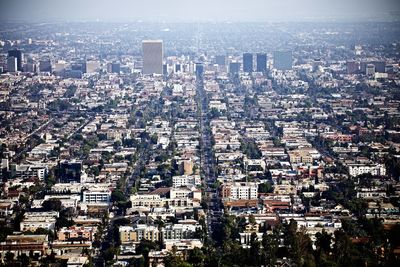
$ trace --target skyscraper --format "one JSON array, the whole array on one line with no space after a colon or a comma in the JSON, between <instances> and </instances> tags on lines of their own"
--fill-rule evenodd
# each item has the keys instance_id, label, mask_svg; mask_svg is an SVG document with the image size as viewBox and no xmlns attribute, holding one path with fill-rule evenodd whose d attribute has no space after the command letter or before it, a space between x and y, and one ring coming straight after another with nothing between
<instances>
[{"instance_id":1,"label":"skyscraper","mask_svg":"<svg viewBox=\"0 0 400 267\"><path fill-rule=\"evenodd\" d=\"M217 55L215 58L215 63L219 65L220 66L225 66L226 64L226 59L225 55Z\"/></svg>"},{"instance_id":2,"label":"skyscraper","mask_svg":"<svg viewBox=\"0 0 400 267\"><path fill-rule=\"evenodd\" d=\"M248 73L253 72L253 54L251 53L244 53L243 56L243 71Z\"/></svg>"},{"instance_id":3,"label":"skyscraper","mask_svg":"<svg viewBox=\"0 0 400 267\"><path fill-rule=\"evenodd\" d=\"M17 58L12 56L10 56L9 58L8 56L7 63L7 71L10 72L17 72Z\"/></svg>"},{"instance_id":4,"label":"skyscraper","mask_svg":"<svg viewBox=\"0 0 400 267\"><path fill-rule=\"evenodd\" d=\"M17 69L18 71L22 71L23 70L22 67L22 61L23 55L21 50L14 49L16 50L12 50L8 51L8 57L13 57L17 59Z\"/></svg>"},{"instance_id":5,"label":"skyscraper","mask_svg":"<svg viewBox=\"0 0 400 267\"><path fill-rule=\"evenodd\" d=\"M196 67L195 71L196 75L196 80L201 80L204 76L204 65L201 63L196 63Z\"/></svg>"},{"instance_id":6,"label":"skyscraper","mask_svg":"<svg viewBox=\"0 0 400 267\"><path fill-rule=\"evenodd\" d=\"M90 74L95 73L99 68L100 70L100 63L99 61L89 60L91 61L86 61L85 66L85 72Z\"/></svg>"},{"instance_id":7,"label":"skyscraper","mask_svg":"<svg viewBox=\"0 0 400 267\"><path fill-rule=\"evenodd\" d=\"M52 72L52 67L51 60L47 59L45 60L41 60L39 66L40 72Z\"/></svg>"},{"instance_id":8,"label":"skyscraper","mask_svg":"<svg viewBox=\"0 0 400 267\"><path fill-rule=\"evenodd\" d=\"M143 74L163 74L163 44L162 40L145 40L142 42L143 58Z\"/></svg>"},{"instance_id":9,"label":"skyscraper","mask_svg":"<svg viewBox=\"0 0 400 267\"><path fill-rule=\"evenodd\" d=\"M238 62L231 62L229 65L229 73L231 74L235 74L239 73L240 69L240 63Z\"/></svg>"},{"instance_id":10,"label":"skyscraper","mask_svg":"<svg viewBox=\"0 0 400 267\"><path fill-rule=\"evenodd\" d=\"M267 55L264 53L257 53L256 60L257 64L256 68L257 72L265 72L267 69Z\"/></svg>"},{"instance_id":11,"label":"skyscraper","mask_svg":"<svg viewBox=\"0 0 400 267\"><path fill-rule=\"evenodd\" d=\"M292 58L292 51L275 51L274 54L274 68L278 70L291 70L292 68L293 59Z\"/></svg>"}]
</instances>

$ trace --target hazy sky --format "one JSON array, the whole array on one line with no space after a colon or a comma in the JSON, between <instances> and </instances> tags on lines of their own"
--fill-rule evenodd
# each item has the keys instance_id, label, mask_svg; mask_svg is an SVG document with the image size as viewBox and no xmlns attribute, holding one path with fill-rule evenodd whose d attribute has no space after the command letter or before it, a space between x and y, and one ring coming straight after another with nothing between
<instances>
[{"instance_id":1,"label":"hazy sky","mask_svg":"<svg viewBox=\"0 0 400 267\"><path fill-rule=\"evenodd\" d=\"M57 19L70 20L112 20L116 21L137 20L197 21L212 20L223 21L227 20L236 21L263 21L276 20L283 21L316 19L321 20L334 18L357 19L373 19L398 18L400 13L400 0L0 0L0 19L7 21L11 19L22 20L38 19L49 20Z\"/></svg>"}]
</instances>

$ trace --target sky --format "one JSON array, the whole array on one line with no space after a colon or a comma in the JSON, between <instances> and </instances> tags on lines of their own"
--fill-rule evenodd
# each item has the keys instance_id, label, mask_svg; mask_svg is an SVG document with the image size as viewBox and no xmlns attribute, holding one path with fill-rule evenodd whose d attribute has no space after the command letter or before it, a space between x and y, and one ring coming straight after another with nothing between
<instances>
[{"instance_id":1,"label":"sky","mask_svg":"<svg viewBox=\"0 0 400 267\"><path fill-rule=\"evenodd\" d=\"M344 19L349 20L383 20L400 18L400 0L0 0L0 21L23 20L41 20L45 21L58 20L90 20L113 21L133 21L137 20L152 21L170 21L175 22L188 21L283 21L320 20Z\"/></svg>"}]
</instances>

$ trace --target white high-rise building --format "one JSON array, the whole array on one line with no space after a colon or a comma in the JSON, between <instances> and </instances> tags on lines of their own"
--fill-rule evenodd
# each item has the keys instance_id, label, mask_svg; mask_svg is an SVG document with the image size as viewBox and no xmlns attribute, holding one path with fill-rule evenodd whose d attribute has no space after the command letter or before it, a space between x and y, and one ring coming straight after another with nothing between
<instances>
[{"instance_id":1,"label":"white high-rise building","mask_svg":"<svg viewBox=\"0 0 400 267\"><path fill-rule=\"evenodd\" d=\"M86 73L90 74L94 73L98 70L100 69L100 62L96 61L87 61L86 64Z\"/></svg>"},{"instance_id":2,"label":"white high-rise building","mask_svg":"<svg viewBox=\"0 0 400 267\"><path fill-rule=\"evenodd\" d=\"M143 60L143 74L163 74L163 41L161 40L144 40L143 42L142 40Z\"/></svg>"}]
</instances>

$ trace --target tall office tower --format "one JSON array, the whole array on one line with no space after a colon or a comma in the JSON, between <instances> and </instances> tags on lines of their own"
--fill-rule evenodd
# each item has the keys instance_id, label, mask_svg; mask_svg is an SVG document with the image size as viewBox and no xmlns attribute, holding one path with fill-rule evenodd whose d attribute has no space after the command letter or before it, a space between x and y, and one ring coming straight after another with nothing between
<instances>
[{"instance_id":1,"label":"tall office tower","mask_svg":"<svg viewBox=\"0 0 400 267\"><path fill-rule=\"evenodd\" d=\"M62 183L69 183L73 182L80 183L81 181L82 166L82 162L80 161L72 161L62 160L64 161L60 161L58 165L59 169L59 181Z\"/></svg>"},{"instance_id":2,"label":"tall office tower","mask_svg":"<svg viewBox=\"0 0 400 267\"><path fill-rule=\"evenodd\" d=\"M21 50L20 50L14 49L16 50L12 50L8 51L8 57L13 57L17 59L17 69L18 71L22 71L23 70L22 65L23 54Z\"/></svg>"},{"instance_id":3,"label":"tall office tower","mask_svg":"<svg viewBox=\"0 0 400 267\"><path fill-rule=\"evenodd\" d=\"M143 42L142 40L143 60L143 74L163 74L163 44L162 40L144 40Z\"/></svg>"},{"instance_id":4,"label":"tall office tower","mask_svg":"<svg viewBox=\"0 0 400 267\"><path fill-rule=\"evenodd\" d=\"M256 58L257 65L256 68L257 72L265 72L267 69L267 55L264 53L257 53Z\"/></svg>"},{"instance_id":5,"label":"tall office tower","mask_svg":"<svg viewBox=\"0 0 400 267\"><path fill-rule=\"evenodd\" d=\"M365 72L367 76L371 78L375 76L376 68L374 64L367 64L366 68L366 72Z\"/></svg>"},{"instance_id":6,"label":"tall office tower","mask_svg":"<svg viewBox=\"0 0 400 267\"><path fill-rule=\"evenodd\" d=\"M51 61L49 60L41 60L39 64L40 73L41 72L52 72L52 68Z\"/></svg>"},{"instance_id":7,"label":"tall office tower","mask_svg":"<svg viewBox=\"0 0 400 267\"><path fill-rule=\"evenodd\" d=\"M292 58L292 52L290 51L275 51L274 54L274 68L278 70L291 70L292 68L293 59Z\"/></svg>"},{"instance_id":8,"label":"tall office tower","mask_svg":"<svg viewBox=\"0 0 400 267\"><path fill-rule=\"evenodd\" d=\"M162 69L162 72L164 76L168 76L168 64L163 64L162 67L163 71Z\"/></svg>"},{"instance_id":9,"label":"tall office tower","mask_svg":"<svg viewBox=\"0 0 400 267\"><path fill-rule=\"evenodd\" d=\"M181 72L181 64L175 64L175 71L174 69L175 73Z\"/></svg>"},{"instance_id":10,"label":"tall office tower","mask_svg":"<svg viewBox=\"0 0 400 267\"><path fill-rule=\"evenodd\" d=\"M385 73L392 74L394 73L394 66L391 64L389 64L385 66Z\"/></svg>"},{"instance_id":11,"label":"tall office tower","mask_svg":"<svg viewBox=\"0 0 400 267\"><path fill-rule=\"evenodd\" d=\"M353 61L347 61L346 64L347 74L356 74L358 73L360 69L360 65L359 62Z\"/></svg>"},{"instance_id":12,"label":"tall office tower","mask_svg":"<svg viewBox=\"0 0 400 267\"><path fill-rule=\"evenodd\" d=\"M85 73L90 73L88 74L94 73L98 70L100 69L100 62L98 61L87 61L85 64Z\"/></svg>"},{"instance_id":13,"label":"tall office tower","mask_svg":"<svg viewBox=\"0 0 400 267\"><path fill-rule=\"evenodd\" d=\"M107 72L110 73L117 73L119 74L121 70L121 68L120 63L116 62L112 62L114 63L108 63L107 66Z\"/></svg>"},{"instance_id":14,"label":"tall office tower","mask_svg":"<svg viewBox=\"0 0 400 267\"><path fill-rule=\"evenodd\" d=\"M10 56L9 58L8 56L7 63L7 71L10 72L17 72L17 58L12 56Z\"/></svg>"},{"instance_id":15,"label":"tall office tower","mask_svg":"<svg viewBox=\"0 0 400 267\"><path fill-rule=\"evenodd\" d=\"M215 59L216 62L214 62L220 66L225 66L226 64L226 57L223 55L217 55L215 58Z\"/></svg>"},{"instance_id":16,"label":"tall office tower","mask_svg":"<svg viewBox=\"0 0 400 267\"><path fill-rule=\"evenodd\" d=\"M25 66L23 68L25 73L26 72L35 73L37 70L37 64L30 62L27 63L23 65Z\"/></svg>"},{"instance_id":17,"label":"tall office tower","mask_svg":"<svg viewBox=\"0 0 400 267\"><path fill-rule=\"evenodd\" d=\"M243 71L248 73L253 72L253 54L251 53L244 53L243 56Z\"/></svg>"},{"instance_id":18,"label":"tall office tower","mask_svg":"<svg viewBox=\"0 0 400 267\"><path fill-rule=\"evenodd\" d=\"M204 65L201 63L196 63L195 67L196 79L197 80L202 80L204 76Z\"/></svg>"},{"instance_id":19,"label":"tall office tower","mask_svg":"<svg viewBox=\"0 0 400 267\"><path fill-rule=\"evenodd\" d=\"M239 73L240 69L240 63L238 62L231 62L229 65L229 73L231 74L235 74Z\"/></svg>"},{"instance_id":20,"label":"tall office tower","mask_svg":"<svg viewBox=\"0 0 400 267\"><path fill-rule=\"evenodd\" d=\"M370 63L374 64L375 68L375 71L379 73L384 73L385 71L386 62L384 61L374 61Z\"/></svg>"}]
</instances>

